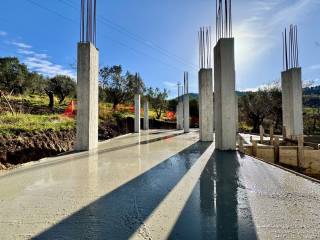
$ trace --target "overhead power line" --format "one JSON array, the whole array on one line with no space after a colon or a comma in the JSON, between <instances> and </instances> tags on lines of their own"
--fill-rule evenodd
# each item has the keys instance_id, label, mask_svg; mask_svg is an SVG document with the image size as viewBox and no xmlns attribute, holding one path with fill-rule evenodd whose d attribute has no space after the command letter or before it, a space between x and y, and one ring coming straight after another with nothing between
<instances>
[{"instance_id":1,"label":"overhead power line","mask_svg":"<svg viewBox=\"0 0 320 240\"><path fill-rule=\"evenodd\" d=\"M183 64L194 69L195 71L197 70L197 66L196 66L192 63L190 63L186 61L182 58L175 54L168 51L157 44L146 39L141 36L131 32L120 25L110 20L103 16L99 15L97 16L98 20L105 25L109 26L113 29L121 33L126 35L130 38L146 46L147 47L159 52L161 54L167 56L165 57L173 58ZM70 0L58 0L62 3L78 11L79 9L80 8L76 7L75 3Z\"/></svg>"},{"instance_id":2,"label":"overhead power line","mask_svg":"<svg viewBox=\"0 0 320 240\"><path fill-rule=\"evenodd\" d=\"M103 35L110 40L120 45L129 49L134 52L140 54L138 55L143 55L153 59L165 65L178 70L181 71L185 70L180 68L179 68L166 62L152 56L140 50L138 50L118 40L112 39L112 37L106 34L102 33L96 33ZM79 24L75 20L65 16L62 14L56 11L46 7L38 3L33 0L25 0L31 4L36 6L46 11L48 11L74 24ZM100 21L101 23L105 25L104 23ZM58 0L61 2L62 2L62 0Z\"/></svg>"}]
</instances>

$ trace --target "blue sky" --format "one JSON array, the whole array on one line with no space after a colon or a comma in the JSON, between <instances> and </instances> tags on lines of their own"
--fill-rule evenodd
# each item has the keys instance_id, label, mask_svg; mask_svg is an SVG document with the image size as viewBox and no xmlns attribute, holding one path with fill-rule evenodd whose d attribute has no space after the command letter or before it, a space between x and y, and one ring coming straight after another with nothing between
<instances>
[{"instance_id":1,"label":"blue sky","mask_svg":"<svg viewBox=\"0 0 320 240\"><path fill-rule=\"evenodd\" d=\"M190 71L190 92L197 92L198 51L197 32L201 26L215 26L215 0L98 0L98 18L97 45L100 50L100 65L109 65L120 64L127 70L140 73L148 86L166 88L171 91L171 96L176 95L176 83L183 80L183 71ZM320 83L320 0L238 0L233 2L233 26L236 45L236 86L238 90L244 90L255 89L279 79L282 65L281 33L285 27L292 23L298 25L299 31L300 64L303 68L303 80L309 82ZM75 77L76 45L79 39L79 12L80 0L2 0L0 20L0 56L18 56L31 69L50 76L57 74L67 74Z\"/></svg>"}]
</instances>

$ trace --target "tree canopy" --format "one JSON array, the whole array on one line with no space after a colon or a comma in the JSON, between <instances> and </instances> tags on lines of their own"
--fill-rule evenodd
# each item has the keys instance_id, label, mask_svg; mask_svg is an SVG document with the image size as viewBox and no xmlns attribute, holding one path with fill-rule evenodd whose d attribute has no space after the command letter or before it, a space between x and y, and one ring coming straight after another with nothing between
<instances>
[{"instance_id":1,"label":"tree canopy","mask_svg":"<svg viewBox=\"0 0 320 240\"><path fill-rule=\"evenodd\" d=\"M100 94L100 96L105 96L105 101L113 103L113 109L115 110L118 104L124 103L128 102L133 99L134 94L138 93L141 94L145 91L145 86L142 78L137 74L132 74L128 71L123 75L123 70L121 65L117 65L110 67L103 67L100 71L100 91L103 91L104 94Z\"/></svg>"}]
</instances>

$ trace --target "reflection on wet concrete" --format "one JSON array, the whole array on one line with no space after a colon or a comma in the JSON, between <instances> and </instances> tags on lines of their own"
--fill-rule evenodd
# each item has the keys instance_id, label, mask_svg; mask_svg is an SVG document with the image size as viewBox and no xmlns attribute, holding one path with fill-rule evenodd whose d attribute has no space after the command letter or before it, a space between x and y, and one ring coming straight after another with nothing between
<instances>
[{"instance_id":1,"label":"reflection on wet concrete","mask_svg":"<svg viewBox=\"0 0 320 240\"><path fill-rule=\"evenodd\" d=\"M186 173L206 150L210 144L206 143L197 142L161 163L148 171L80 210L51 228L34 238L37 239L128 239L139 227L141 231L140 235L149 240L150 236L147 227L144 227L144 222L147 218Z\"/></svg>"},{"instance_id":2,"label":"reflection on wet concrete","mask_svg":"<svg viewBox=\"0 0 320 240\"><path fill-rule=\"evenodd\" d=\"M145 239L257 239L301 239L319 239L320 211L318 207L320 200L320 189L318 184L247 156L240 156L235 152L220 152L214 150L214 144L198 143L198 132L181 135L181 131L154 134L151 132L114 139L100 145L98 154L77 154L69 157L65 156L22 168L0 177L0 239Z\"/></svg>"},{"instance_id":3,"label":"reflection on wet concrete","mask_svg":"<svg viewBox=\"0 0 320 240\"><path fill-rule=\"evenodd\" d=\"M158 142L162 141L166 141L184 134L183 132L173 134L165 135L161 137L154 138L150 138L150 135L154 132L150 132L150 134L139 135L127 136L121 139L126 139L131 137L138 138L134 143L124 144L120 144L116 146L109 148L104 148L94 151L90 153L86 152L79 152L77 157L72 156L74 152L65 153L58 156L62 159L58 160L40 163L37 164L31 168L22 169L17 169L17 171L11 172L6 173L8 174L0 175L0 179L9 177L11 175L15 175L21 173L31 172L38 168L47 167L56 165L61 164L65 164L66 161L81 161L85 159L92 158L96 158L98 153L99 155L103 154L119 151L134 147L139 147L143 145L149 146L149 144ZM141 136L143 136L147 139L141 141ZM156 134L162 134L167 132L159 132Z\"/></svg>"},{"instance_id":4,"label":"reflection on wet concrete","mask_svg":"<svg viewBox=\"0 0 320 240\"><path fill-rule=\"evenodd\" d=\"M239 174L239 160L236 152L223 152L215 151L210 159L201 175L199 183L195 187L192 194L186 204L184 209L179 218L170 236L170 239L257 239L255 227L252 219L251 212L247 197L244 189L241 184L241 178Z\"/></svg>"}]
</instances>

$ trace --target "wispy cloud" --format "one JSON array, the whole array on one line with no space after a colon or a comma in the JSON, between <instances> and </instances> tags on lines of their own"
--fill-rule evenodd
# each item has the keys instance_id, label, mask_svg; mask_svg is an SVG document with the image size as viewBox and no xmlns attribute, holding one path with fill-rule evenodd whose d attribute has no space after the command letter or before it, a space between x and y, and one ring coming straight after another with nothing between
<instances>
[{"instance_id":1,"label":"wispy cloud","mask_svg":"<svg viewBox=\"0 0 320 240\"><path fill-rule=\"evenodd\" d=\"M20 42L13 41L12 44L20 48L25 49L31 49L32 47L33 46Z\"/></svg>"},{"instance_id":2,"label":"wispy cloud","mask_svg":"<svg viewBox=\"0 0 320 240\"><path fill-rule=\"evenodd\" d=\"M308 69L313 70L319 70L320 68L320 64L314 64L316 65L309 66Z\"/></svg>"},{"instance_id":3,"label":"wispy cloud","mask_svg":"<svg viewBox=\"0 0 320 240\"><path fill-rule=\"evenodd\" d=\"M177 83L165 81L164 81L163 85L164 84L166 88L170 89L177 88Z\"/></svg>"},{"instance_id":4,"label":"wispy cloud","mask_svg":"<svg viewBox=\"0 0 320 240\"><path fill-rule=\"evenodd\" d=\"M50 56L44 53L39 53L33 50L31 45L21 42L12 41L11 44L17 47L17 53L23 55L24 58L22 59L24 63L28 66L28 68L34 71L49 77L52 77L56 75L67 75L73 78L76 78L76 74L75 74L74 70L68 69L59 64L55 64L50 60Z\"/></svg>"},{"instance_id":5,"label":"wispy cloud","mask_svg":"<svg viewBox=\"0 0 320 240\"><path fill-rule=\"evenodd\" d=\"M24 61L25 64L32 70L47 76L52 77L59 74L60 75L67 75L73 77L71 78L75 78L75 74L74 71L67 69L66 69L62 66L57 64L53 64L52 62L42 58L32 57L27 57Z\"/></svg>"},{"instance_id":6,"label":"wispy cloud","mask_svg":"<svg viewBox=\"0 0 320 240\"><path fill-rule=\"evenodd\" d=\"M3 31L0 30L0 36L7 36L7 32Z\"/></svg>"},{"instance_id":7,"label":"wispy cloud","mask_svg":"<svg viewBox=\"0 0 320 240\"><path fill-rule=\"evenodd\" d=\"M257 0L252 2L248 5L247 16L250 16L239 22L239 24L235 24L236 50L237 68L242 68L248 65L249 62L253 62L257 59L261 57L281 41L280 39L283 28L291 23L295 23L298 24L305 19L306 14L319 4L320 0L271 0L267 1Z\"/></svg>"}]
</instances>

